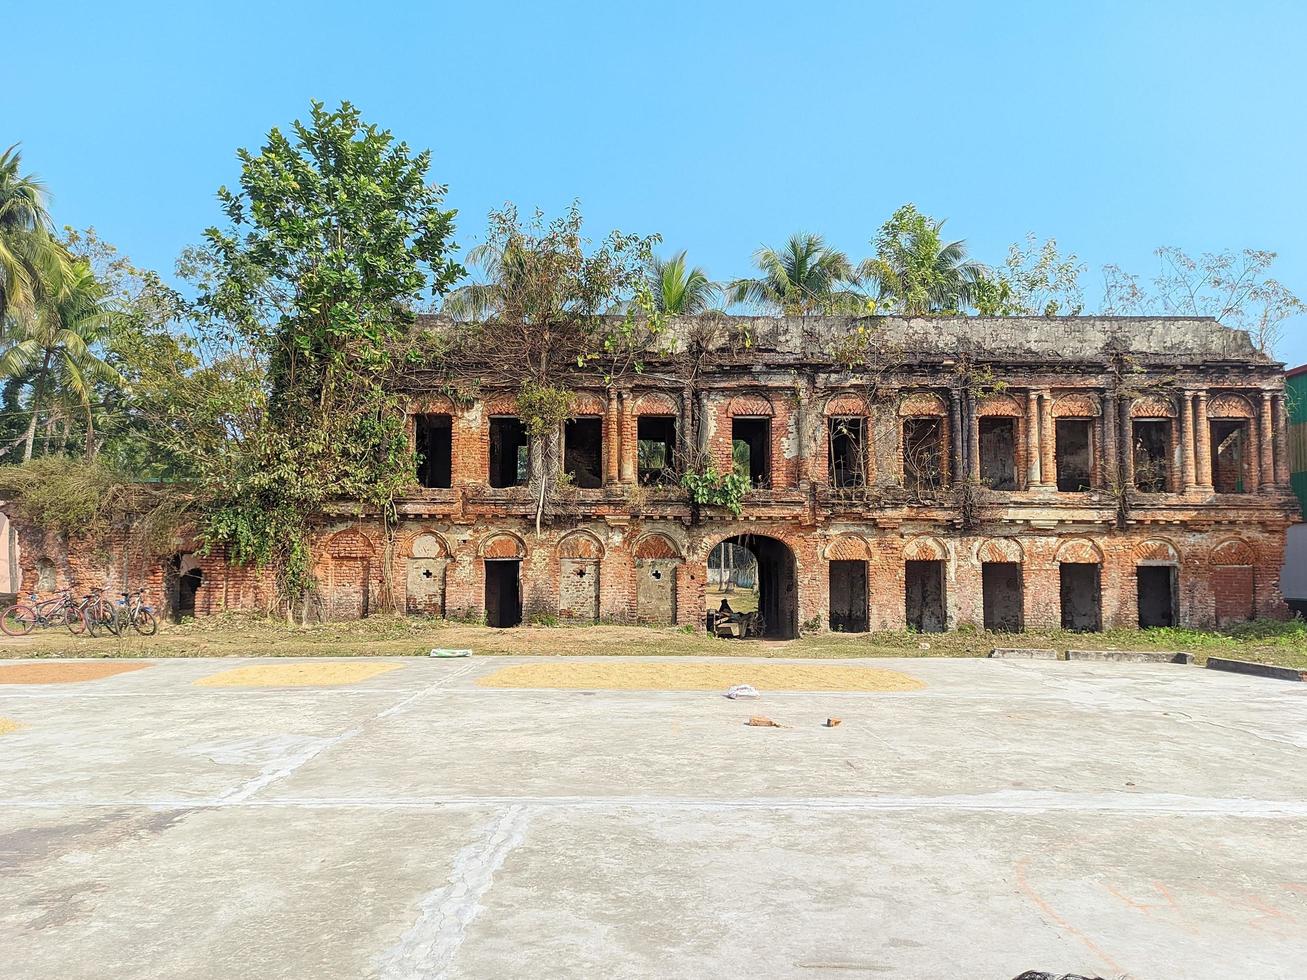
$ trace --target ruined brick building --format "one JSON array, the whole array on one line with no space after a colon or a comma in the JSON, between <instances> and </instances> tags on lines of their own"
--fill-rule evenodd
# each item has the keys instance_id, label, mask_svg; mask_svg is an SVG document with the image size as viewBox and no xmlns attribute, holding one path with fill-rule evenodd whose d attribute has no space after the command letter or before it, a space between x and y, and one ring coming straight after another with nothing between
<instances>
[{"instance_id":1,"label":"ruined brick building","mask_svg":"<svg viewBox=\"0 0 1307 980\"><path fill-rule=\"evenodd\" d=\"M358 617L376 609L387 565L399 609L510 626L540 613L573 620L668 622L703 628L708 555L724 540L743 544L757 557L762 616L769 636L792 637L802 630L916 629L1204 625L1286 614L1278 583L1286 527L1299 516L1289 479L1283 368L1255 351L1246 335L1210 320L1110 318L702 318L672 320L657 355L612 386L577 384L571 419L535 446L516 413L517 379L487 371L473 394L453 398L424 386L419 369L408 384L418 484L399 505L400 523L390 542L374 519L324 515L316 549L322 612L332 618ZM264 576L181 550L172 557L121 559L99 574L144 582L201 613L258 606L269 598ZM751 484L738 518L722 507L692 505L676 471L710 462L720 471L747 469ZM25 588L94 573L29 537L20 560Z\"/></svg>"}]
</instances>

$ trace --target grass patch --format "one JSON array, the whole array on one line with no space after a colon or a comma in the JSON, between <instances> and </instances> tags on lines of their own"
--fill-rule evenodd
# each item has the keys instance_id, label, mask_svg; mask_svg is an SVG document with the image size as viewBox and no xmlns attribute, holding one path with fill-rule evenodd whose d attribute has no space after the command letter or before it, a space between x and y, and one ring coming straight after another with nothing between
<instances>
[{"instance_id":1,"label":"grass patch","mask_svg":"<svg viewBox=\"0 0 1307 980\"><path fill-rule=\"evenodd\" d=\"M1143 631L1121 629L1092 634L1036 629L1017 634L999 634L971 628L943 634L917 634L904 631L860 634L812 634L793 641L737 640L716 638L684 628L605 625L587 626L526 626L502 631L475 624L378 615L364 620L303 627L287 626L284 621L230 614L162 626L157 637L74 637L61 630L50 630L25 638L0 640L0 658L89 658L268 656L339 657L366 656L424 656L433 647L471 648L478 655L562 655L731 656L776 658L923 657L983 657L995 646L1069 649L1177 650L1192 653L1200 664L1213 655L1307 669L1307 622L1255 621L1216 632L1176 628Z\"/></svg>"}]
</instances>

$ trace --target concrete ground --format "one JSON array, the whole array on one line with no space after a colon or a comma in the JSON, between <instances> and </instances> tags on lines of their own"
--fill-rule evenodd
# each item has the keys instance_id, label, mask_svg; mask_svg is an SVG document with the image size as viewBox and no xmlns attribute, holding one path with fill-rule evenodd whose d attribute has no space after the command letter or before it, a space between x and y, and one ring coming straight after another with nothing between
<instances>
[{"instance_id":1,"label":"concrete ground","mask_svg":"<svg viewBox=\"0 0 1307 980\"><path fill-rule=\"evenodd\" d=\"M192 682L238 665L230 659L169 661L110 678L68 685L0 686L0 716L23 726L0 738L0 970L6 978L147 977L808 977L1009 978L1026 969L1158 979L1307 976L1307 686L1169 665L933 660L867 661L924 680L924 690L891 694L772 694L748 704L709 694L478 689L475 679L514 661L484 657L465 661L403 660L401 669L337 688L197 688ZM767 713L787 728L745 728L751 713Z\"/></svg>"}]
</instances>

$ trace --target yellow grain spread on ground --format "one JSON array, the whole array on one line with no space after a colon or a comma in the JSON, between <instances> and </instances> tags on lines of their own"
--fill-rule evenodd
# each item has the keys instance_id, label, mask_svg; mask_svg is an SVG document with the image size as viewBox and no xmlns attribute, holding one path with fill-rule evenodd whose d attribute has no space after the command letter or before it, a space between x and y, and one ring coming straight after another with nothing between
<instances>
[{"instance_id":1,"label":"yellow grain spread on ground","mask_svg":"<svg viewBox=\"0 0 1307 980\"><path fill-rule=\"evenodd\" d=\"M11 664L0 666L0 684L47 684L81 682L100 679L145 668L150 664L106 661L88 661L74 662L32 662Z\"/></svg>"},{"instance_id":2,"label":"yellow grain spread on ground","mask_svg":"<svg viewBox=\"0 0 1307 980\"><path fill-rule=\"evenodd\" d=\"M207 687L304 686L335 686L356 683L399 668L402 664L357 662L337 663L312 662L305 663L271 664L254 665L226 670L195 681L195 685Z\"/></svg>"},{"instance_id":3,"label":"yellow grain spread on ground","mask_svg":"<svg viewBox=\"0 0 1307 980\"><path fill-rule=\"evenodd\" d=\"M14 732L24 727L19 723L10 719L0 718L0 736Z\"/></svg>"},{"instance_id":4,"label":"yellow grain spread on ground","mask_svg":"<svg viewBox=\"0 0 1307 980\"><path fill-rule=\"evenodd\" d=\"M734 684L749 684L761 691L910 691L925 688L923 681L895 671L857 666L833 666L810 664L755 663L603 662L560 661L523 664L506 667L476 680L479 687L504 688L639 690L676 691L724 691Z\"/></svg>"}]
</instances>

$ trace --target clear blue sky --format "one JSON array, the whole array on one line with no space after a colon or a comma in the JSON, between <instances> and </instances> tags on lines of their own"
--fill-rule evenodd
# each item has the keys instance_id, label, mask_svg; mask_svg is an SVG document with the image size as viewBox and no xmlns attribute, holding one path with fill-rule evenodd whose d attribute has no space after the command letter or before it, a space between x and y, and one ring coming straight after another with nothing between
<instances>
[{"instance_id":1,"label":"clear blue sky","mask_svg":"<svg viewBox=\"0 0 1307 980\"><path fill-rule=\"evenodd\" d=\"M943 2L784 4L765 2L344 3L262 2L8 4L0 21L8 38L1 67L0 145L21 140L25 163L49 182L57 222L97 228L141 264L169 271L177 253L219 218L213 191L236 178L235 148L259 146L266 129L306 114L309 99L350 100L411 144L434 150L433 178L448 183L464 246L483 235L487 210L507 200L553 212L578 197L595 237L611 229L663 235L665 252L683 248L716 279L744 274L754 249L801 229L819 232L857 258L893 207L909 199L938 217L983 260L996 261L1027 231L1055 238L1090 264L1083 283L1091 306L1099 301L1104 261L1151 273L1153 247L1169 243L1197 251L1250 246L1279 251L1278 277L1307 295L1307 89L1302 64L1307 8L1302 2ZM1307 321L1297 320L1279 352L1289 363L1307 362Z\"/></svg>"}]
</instances>

